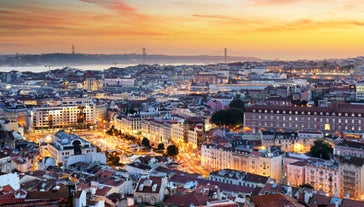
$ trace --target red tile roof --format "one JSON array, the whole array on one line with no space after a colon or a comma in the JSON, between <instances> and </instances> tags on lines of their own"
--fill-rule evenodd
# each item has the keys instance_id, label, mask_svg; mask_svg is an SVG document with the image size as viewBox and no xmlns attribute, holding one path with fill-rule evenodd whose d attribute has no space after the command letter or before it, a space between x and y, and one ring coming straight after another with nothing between
<instances>
[{"instance_id":1,"label":"red tile roof","mask_svg":"<svg viewBox=\"0 0 364 207\"><path fill-rule=\"evenodd\" d=\"M298 201L297 201L291 197L280 194L270 194L266 195L263 195L253 196L251 199L252 202L256 204L256 207L282 207L287 206L304 207L304 205L298 203Z\"/></svg>"},{"instance_id":2,"label":"red tile roof","mask_svg":"<svg viewBox=\"0 0 364 207\"><path fill-rule=\"evenodd\" d=\"M203 195L194 193L190 193L188 194L180 195L176 195L166 198L164 201L165 204L178 206L181 207L190 207L192 203L195 206L202 206L206 205L208 198L208 196Z\"/></svg>"},{"instance_id":3,"label":"red tile roof","mask_svg":"<svg viewBox=\"0 0 364 207\"><path fill-rule=\"evenodd\" d=\"M97 189L95 195L102 196L106 196L107 194L111 189L111 187L104 187L101 189Z\"/></svg>"},{"instance_id":4,"label":"red tile roof","mask_svg":"<svg viewBox=\"0 0 364 207\"><path fill-rule=\"evenodd\" d=\"M6 185L2 187L2 193L5 193L3 194L8 193L14 192L14 190L10 185Z\"/></svg>"}]
</instances>

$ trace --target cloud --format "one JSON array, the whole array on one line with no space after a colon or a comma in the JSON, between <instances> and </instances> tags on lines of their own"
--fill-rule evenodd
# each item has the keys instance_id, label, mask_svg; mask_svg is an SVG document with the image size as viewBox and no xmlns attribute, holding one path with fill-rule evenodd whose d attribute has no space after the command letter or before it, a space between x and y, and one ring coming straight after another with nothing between
<instances>
[{"instance_id":1,"label":"cloud","mask_svg":"<svg viewBox=\"0 0 364 207\"><path fill-rule=\"evenodd\" d=\"M197 14L192 14L193 17L208 19L217 20L232 20L234 21L241 20L241 19L228 16L224 15L213 15Z\"/></svg>"},{"instance_id":2,"label":"cloud","mask_svg":"<svg viewBox=\"0 0 364 207\"><path fill-rule=\"evenodd\" d=\"M272 26L264 27L258 29L258 31L267 31L271 32L278 31L276 32L283 31L306 30L328 29L338 29L342 30L344 28L360 27L364 26L364 21L362 20L334 20L320 21L309 19L300 19L293 21L289 22L280 24L276 24Z\"/></svg>"},{"instance_id":3,"label":"cloud","mask_svg":"<svg viewBox=\"0 0 364 207\"><path fill-rule=\"evenodd\" d=\"M80 0L80 1L88 3L95 4L108 9L113 10L119 13L131 13L136 12L136 9L130 6L121 0Z\"/></svg>"},{"instance_id":4,"label":"cloud","mask_svg":"<svg viewBox=\"0 0 364 207\"><path fill-rule=\"evenodd\" d=\"M292 4L302 2L301 0L253 0L251 3L256 6L276 6L288 4Z\"/></svg>"}]
</instances>

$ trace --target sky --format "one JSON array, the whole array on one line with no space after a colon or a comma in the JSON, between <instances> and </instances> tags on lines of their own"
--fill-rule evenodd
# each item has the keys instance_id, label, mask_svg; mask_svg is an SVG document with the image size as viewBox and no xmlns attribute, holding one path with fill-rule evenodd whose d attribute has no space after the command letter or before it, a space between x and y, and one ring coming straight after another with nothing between
<instances>
[{"instance_id":1,"label":"sky","mask_svg":"<svg viewBox=\"0 0 364 207\"><path fill-rule=\"evenodd\" d=\"M229 56L245 56L269 59L313 59L354 57L364 55L364 5L361 0L0 0L0 54L13 54L70 53L73 44L77 53L106 54L141 53L142 48L146 48L148 54L187 55L222 55L225 47Z\"/></svg>"}]
</instances>

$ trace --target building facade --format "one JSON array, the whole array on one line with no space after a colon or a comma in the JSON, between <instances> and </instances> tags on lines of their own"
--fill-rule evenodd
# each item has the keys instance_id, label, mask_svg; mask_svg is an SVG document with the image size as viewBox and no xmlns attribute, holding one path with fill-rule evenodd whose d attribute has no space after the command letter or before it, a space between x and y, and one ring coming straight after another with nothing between
<instances>
[{"instance_id":1,"label":"building facade","mask_svg":"<svg viewBox=\"0 0 364 207\"><path fill-rule=\"evenodd\" d=\"M310 184L316 190L317 190L328 193L332 195L338 194L337 193L340 188L339 175L339 166L337 162L328 161L324 160L316 159L318 160L313 160L309 161L306 165L305 172L305 182L306 184Z\"/></svg>"},{"instance_id":2,"label":"building facade","mask_svg":"<svg viewBox=\"0 0 364 207\"><path fill-rule=\"evenodd\" d=\"M363 130L364 118L364 104L333 103L331 107L292 107L257 105L246 108L244 115L244 126L251 129L253 132L257 132L262 129L266 130L281 131L313 131L311 130L321 131L325 134L334 134L335 132L348 131L359 131Z\"/></svg>"},{"instance_id":3,"label":"building facade","mask_svg":"<svg viewBox=\"0 0 364 207\"><path fill-rule=\"evenodd\" d=\"M278 152L271 152L270 149L265 150L253 151L238 149L232 147L226 146L221 146L209 144L203 144L201 147L201 165L207 167L212 170L230 169L239 170L263 176L268 176L273 179L278 183L282 182L282 163L283 155Z\"/></svg>"},{"instance_id":4,"label":"building facade","mask_svg":"<svg viewBox=\"0 0 364 207\"><path fill-rule=\"evenodd\" d=\"M89 99L64 99L62 106L42 107L36 107L28 112L27 121L27 126L30 131L42 131L46 130L51 131L57 131L57 130L71 127L72 128L88 128L95 125L96 121L96 108L94 103Z\"/></svg>"},{"instance_id":5,"label":"building facade","mask_svg":"<svg viewBox=\"0 0 364 207\"><path fill-rule=\"evenodd\" d=\"M76 155L85 154L89 153L98 152L97 151L96 147L90 144L90 143L78 136L73 134L69 134L62 130L63 131L58 131L55 135L54 142L52 143L48 143L48 150L52 156L53 157L55 158L57 164L59 165L63 163L65 158L69 156Z\"/></svg>"},{"instance_id":6,"label":"building facade","mask_svg":"<svg viewBox=\"0 0 364 207\"><path fill-rule=\"evenodd\" d=\"M346 156L341 160L339 168L340 183L339 187L339 195L340 197L344 197L352 199L356 199L363 200L364 198L364 158L350 157Z\"/></svg>"}]
</instances>

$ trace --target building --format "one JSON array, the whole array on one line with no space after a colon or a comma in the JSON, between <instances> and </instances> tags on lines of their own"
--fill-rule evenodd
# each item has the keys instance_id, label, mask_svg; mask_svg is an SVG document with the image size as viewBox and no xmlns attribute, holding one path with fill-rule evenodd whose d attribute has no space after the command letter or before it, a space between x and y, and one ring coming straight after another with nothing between
<instances>
[{"instance_id":1,"label":"building","mask_svg":"<svg viewBox=\"0 0 364 207\"><path fill-rule=\"evenodd\" d=\"M356 82L355 89L356 101L363 101L364 99L364 82L358 82L357 84Z\"/></svg>"},{"instance_id":2,"label":"building","mask_svg":"<svg viewBox=\"0 0 364 207\"><path fill-rule=\"evenodd\" d=\"M220 182L237 185L251 187L253 188L258 187L264 187L264 185L271 181L269 177L253 174L242 171L235 170L229 169L218 170L220 171L211 172L209 175L208 179L213 181Z\"/></svg>"},{"instance_id":3,"label":"building","mask_svg":"<svg viewBox=\"0 0 364 207\"><path fill-rule=\"evenodd\" d=\"M133 78L121 78L117 77L119 78L107 78L103 80L104 87L115 86L124 86L131 87L135 85L135 79Z\"/></svg>"},{"instance_id":4,"label":"building","mask_svg":"<svg viewBox=\"0 0 364 207\"><path fill-rule=\"evenodd\" d=\"M222 146L210 144L203 144L201 147L201 165L213 170L230 169L239 170L263 176L268 176L273 179L277 182L282 182L282 163L283 155L280 151L268 149L266 150L253 151L252 149L242 149L238 147L237 148L229 146Z\"/></svg>"},{"instance_id":5,"label":"building","mask_svg":"<svg viewBox=\"0 0 364 207\"><path fill-rule=\"evenodd\" d=\"M20 189L19 176L17 173L9 173L5 174L0 174L0 187L6 186L9 185L15 190L19 190Z\"/></svg>"},{"instance_id":6,"label":"building","mask_svg":"<svg viewBox=\"0 0 364 207\"><path fill-rule=\"evenodd\" d=\"M311 130L321 131L325 134L334 134L335 132L348 131L346 130L355 131L359 131L363 130L364 116L364 104L358 104L340 103L336 102L331 104L331 106L323 107L300 107L276 106L256 105L246 108L244 115L244 126L251 129L253 132L257 132L262 129L277 131L313 131Z\"/></svg>"},{"instance_id":7,"label":"building","mask_svg":"<svg viewBox=\"0 0 364 207\"><path fill-rule=\"evenodd\" d=\"M261 133L262 143L265 147L272 146L276 146L280 147L282 151L289 152L304 153L309 152L311 147L314 145L314 141L315 141L324 137L324 135L320 132L311 132L305 131L307 132L301 131L296 132L270 131L262 131Z\"/></svg>"},{"instance_id":8,"label":"building","mask_svg":"<svg viewBox=\"0 0 364 207\"><path fill-rule=\"evenodd\" d=\"M0 166L1 170L0 172L3 173L10 173L12 169L11 168L11 157L12 156L8 155L7 151L0 151Z\"/></svg>"},{"instance_id":9,"label":"building","mask_svg":"<svg viewBox=\"0 0 364 207\"><path fill-rule=\"evenodd\" d=\"M339 186L339 196L347 198L354 199L364 200L364 158L352 157L346 156L341 159L339 166L340 185Z\"/></svg>"},{"instance_id":10,"label":"building","mask_svg":"<svg viewBox=\"0 0 364 207\"><path fill-rule=\"evenodd\" d=\"M163 201L165 196L165 192L168 182L167 177L148 176L150 177L143 177L139 179L139 181L136 186L134 193L134 199L135 197L137 204L146 203L150 205L154 205L159 202Z\"/></svg>"},{"instance_id":11,"label":"building","mask_svg":"<svg viewBox=\"0 0 364 207\"><path fill-rule=\"evenodd\" d=\"M27 125L30 131L41 131L43 130L56 131L60 129L70 128L88 128L95 125L96 121L96 108L94 103L89 99L79 98L81 99L64 99L61 106L43 107L36 107L30 110L27 117Z\"/></svg>"},{"instance_id":12,"label":"building","mask_svg":"<svg viewBox=\"0 0 364 207\"><path fill-rule=\"evenodd\" d=\"M197 74L193 76L193 83L195 83L199 85L212 84L221 84L226 83L228 82L228 78L226 76L215 74Z\"/></svg>"},{"instance_id":13,"label":"building","mask_svg":"<svg viewBox=\"0 0 364 207\"><path fill-rule=\"evenodd\" d=\"M287 164L287 170L286 174L287 180L287 184L294 187L298 187L301 185L305 184L305 169L307 162L306 160L298 160L298 161L291 163Z\"/></svg>"},{"instance_id":14,"label":"building","mask_svg":"<svg viewBox=\"0 0 364 207\"><path fill-rule=\"evenodd\" d=\"M337 162L328 161L326 160L317 159L315 160L311 160L307 162L305 170L305 183L311 185L315 190L324 192L330 194L328 195L333 195L337 194L337 193L341 186L340 187L339 176L339 166Z\"/></svg>"},{"instance_id":15,"label":"building","mask_svg":"<svg viewBox=\"0 0 364 207\"><path fill-rule=\"evenodd\" d=\"M96 152L96 147L95 147L85 140L78 136L73 134L69 134L62 130L63 131L58 131L55 135L54 142L52 143L48 143L48 150L52 156L56 159L56 163L59 165L63 163L64 162L64 158L69 156L76 155L91 153Z\"/></svg>"},{"instance_id":16,"label":"building","mask_svg":"<svg viewBox=\"0 0 364 207\"><path fill-rule=\"evenodd\" d=\"M99 80L95 78L89 78L85 79L83 83L83 87L85 90L92 91L96 91L101 89L103 85L101 80Z\"/></svg>"},{"instance_id":17,"label":"building","mask_svg":"<svg viewBox=\"0 0 364 207\"><path fill-rule=\"evenodd\" d=\"M364 144L359 142L350 141L343 139L338 139L337 142L334 147L333 154L339 156L351 156L355 157L364 158Z\"/></svg>"}]
</instances>

